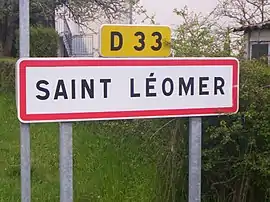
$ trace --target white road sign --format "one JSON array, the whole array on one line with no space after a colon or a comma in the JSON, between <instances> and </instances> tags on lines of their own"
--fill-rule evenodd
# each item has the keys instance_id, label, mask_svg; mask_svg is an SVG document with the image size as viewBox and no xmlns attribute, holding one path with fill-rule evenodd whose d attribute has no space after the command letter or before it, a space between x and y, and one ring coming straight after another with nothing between
<instances>
[{"instance_id":1,"label":"white road sign","mask_svg":"<svg viewBox=\"0 0 270 202\"><path fill-rule=\"evenodd\" d=\"M164 58L152 59L148 58L132 59L84 58L28 58L17 61L17 96L18 118L23 122L49 122L95 120L142 118L203 116L234 113L238 111L238 105L239 65L237 59L231 58Z\"/></svg>"}]
</instances>

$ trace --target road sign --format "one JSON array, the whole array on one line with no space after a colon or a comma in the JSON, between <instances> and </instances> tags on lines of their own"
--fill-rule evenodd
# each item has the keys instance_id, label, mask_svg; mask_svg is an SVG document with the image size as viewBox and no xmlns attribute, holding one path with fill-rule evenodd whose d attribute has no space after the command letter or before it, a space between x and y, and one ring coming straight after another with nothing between
<instances>
[{"instance_id":1,"label":"road sign","mask_svg":"<svg viewBox=\"0 0 270 202\"><path fill-rule=\"evenodd\" d=\"M166 26L156 25L119 25L102 25L100 31L100 52L101 56L106 57L168 57L171 52L170 44L171 40L171 31L170 27Z\"/></svg>"},{"instance_id":2,"label":"road sign","mask_svg":"<svg viewBox=\"0 0 270 202\"><path fill-rule=\"evenodd\" d=\"M238 88L239 76L238 61L233 58L162 58L155 59L145 58L136 59L81 58L28 58L17 61L17 82L18 118L23 122L47 122L97 120L141 118L176 117L214 115L238 112Z\"/></svg>"}]
</instances>

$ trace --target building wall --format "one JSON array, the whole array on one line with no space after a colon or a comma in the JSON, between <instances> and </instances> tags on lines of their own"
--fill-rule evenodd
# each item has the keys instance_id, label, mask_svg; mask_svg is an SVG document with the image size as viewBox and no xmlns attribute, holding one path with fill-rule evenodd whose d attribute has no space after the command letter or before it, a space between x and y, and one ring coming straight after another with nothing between
<instances>
[{"instance_id":1,"label":"building wall","mask_svg":"<svg viewBox=\"0 0 270 202\"><path fill-rule=\"evenodd\" d=\"M268 57L270 62L270 30L253 30L253 31L245 33L245 42L246 40L245 47L245 56L247 59L251 59L252 55L252 45L257 44L268 44Z\"/></svg>"},{"instance_id":2,"label":"building wall","mask_svg":"<svg viewBox=\"0 0 270 202\"><path fill-rule=\"evenodd\" d=\"M251 32L250 41L270 41L270 30L255 30Z\"/></svg>"}]
</instances>

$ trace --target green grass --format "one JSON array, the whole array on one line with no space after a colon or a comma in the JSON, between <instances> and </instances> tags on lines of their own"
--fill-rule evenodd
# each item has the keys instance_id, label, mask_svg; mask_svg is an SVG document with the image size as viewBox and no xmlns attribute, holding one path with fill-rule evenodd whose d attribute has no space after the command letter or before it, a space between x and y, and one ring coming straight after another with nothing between
<instances>
[{"instance_id":1,"label":"green grass","mask_svg":"<svg viewBox=\"0 0 270 202\"><path fill-rule=\"evenodd\" d=\"M155 144L150 144L150 140L149 136L144 136L132 130L122 122L112 121L114 122L98 122L74 123L73 131L74 175L74 202L98 201L103 202L116 202L127 201L138 202L148 202L154 200L157 183L156 164L158 153ZM32 124L30 129L31 133L32 199L33 202L38 201L58 202L60 193L59 180L58 158L59 154L58 143L59 138L58 129L58 124L54 123L48 124ZM0 202L11 202L20 201L20 138L19 123L17 119L15 100L14 95L0 95Z\"/></svg>"}]
</instances>

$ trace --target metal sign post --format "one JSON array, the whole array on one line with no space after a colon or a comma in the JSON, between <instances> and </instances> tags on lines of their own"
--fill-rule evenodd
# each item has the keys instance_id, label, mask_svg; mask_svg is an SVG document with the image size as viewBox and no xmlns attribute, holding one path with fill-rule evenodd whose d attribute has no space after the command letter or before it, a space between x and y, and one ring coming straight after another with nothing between
<instances>
[{"instance_id":1,"label":"metal sign post","mask_svg":"<svg viewBox=\"0 0 270 202\"><path fill-rule=\"evenodd\" d=\"M30 161L30 125L26 123L20 123L20 139L21 161L21 201L24 202L30 202L31 200L31 189L30 168L31 170ZM29 0L20 0L19 3L19 17L20 45L20 57L29 57L29 43L30 39L29 34Z\"/></svg>"},{"instance_id":2,"label":"metal sign post","mask_svg":"<svg viewBox=\"0 0 270 202\"><path fill-rule=\"evenodd\" d=\"M72 123L70 122L60 122L59 125L60 138L59 141L59 151L60 155L59 156L59 162L60 182L60 202L73 202L73 154L72 127ZM67 10L65 5L64 7L65 11L64 13L66 14ZM64 26L64 33L66 30L66 26ZM68 0L66 3L68 4Z\"/></svg>"},{"instance_id":3,"label":"metal sign post","mask_svg":"<svg viewBox=\"0 0 270 202\"><path fill-rule=\"evenodd\" d=\"M202 124L201 117L191 117L193 118L189 118L189 198L188 202L200 202L201 200L201 150Z\"/></svg>"},{"instance_id":4,"label":"metal sign post","mask_svg":"<svg viewBox=\"0 0 270 202\"><path fill-rule=\"evenodd\" d=\"M60 202L72 202L73 200L73 171L72 146L72 123L60 123L60 175Z\"/></svg>"}]
</instances>

